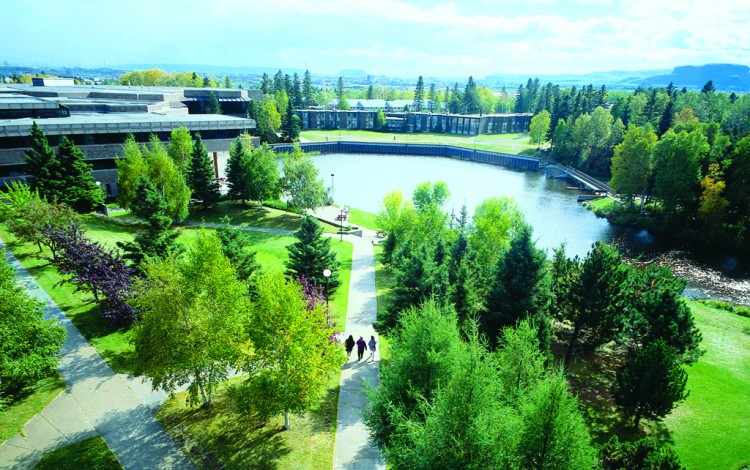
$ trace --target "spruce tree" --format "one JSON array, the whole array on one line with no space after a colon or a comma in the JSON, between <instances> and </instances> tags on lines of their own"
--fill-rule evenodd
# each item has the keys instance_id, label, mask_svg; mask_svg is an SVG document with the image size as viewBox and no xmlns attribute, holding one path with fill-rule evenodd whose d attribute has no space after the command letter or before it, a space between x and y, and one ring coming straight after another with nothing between
<instances>
[{"instance_id":1,"label":"spruce tree","mask_svg":"<svg viewBox=\"0 0 750 470\"><path fill-rule=\"evenodd\" d=\"M314 105L313 90L311 76L309 70L306 70L304 76L302 85L302 89L303 107L308 108Z\"/></svg>"},{"instance_id":2,"label":"spruce tree","mask_svg":"<svg viewBox=\"0 0 750 470\"><path fill-rule=\"evenodd\" d=\"M248 238L244 230L230 226L230 217L226 216L220 220L224 224L216 230L218 236L222 243L222 250L224 254L229 260L236 272L239 279L245 281L250 281L254 273L260 272L260 266L256 259L256 252L245 249L249 244Z\"/></svg>"},{"instance_id":3,"label":"spruce tree","mask_svg":"<svg viewBox=\"0 0 750 470\"><path fill-rule=\"evenodd\" d=\"M234 200L242 200L243 203L250 198L250 194L252 189L250 186L251 180L249 173L251 153L249 146L242 137L237 137L230 148L229 158L227 164L227 173L228 195L229 199Z\"/></svg>"},{"instance_id":4,"label":"spruce tree","mask_svg":"<svg viewBox=\"0 0 750 470\"><path fill-rule=\"evenodd\" d=\"M338 101L338 110L349 110L350 108L348 101L345 96L343 78L339 77L338 79L336 92Z\"/></svg>"},{"instance_id":5,"label":"spruce tree","mask_svg":"<svg viewBox=\"0 0 750 470\"><path fill-rule=\"evenodd\" d=\"M92 166L84 162L85 156L81 150L67 137L63 137L58 150L58 157L61 174L59 193L52 193L53 198L70 206L79 213L88 213L104 201L104 196L101 189L96 183L91 172Z\"/></svg>"},{"instance_id":6,"label":"spruce tree","mask_svg":"<svg viewBox=\"0 0 750 470\"><path fill-rule=\"evenodd\" d=\"M545 275L546 256L544 252L536 247L532 237L532 228L524 223L516 232L510 242L509 248L500 259L496 268L494 281L487 302L487 311L483 314L481 323L484 332L493 344L502 327L514 325L517 321L534 313L543 305L543 282Z\"/></svg>"},{"instance_id":7,"label":"spruce tree","mask_svg":"<svg viewBox=\"0 0 750 470\"><path fill-rule=\"evenodd\" d=\"M319 286L325 290L327 298L331 296L341 284L339 277L340 264L330 246L330 238L322 237L323 229L315 218L311 216L305 216L302 220L300 227L293 235L299 240L288 247L289 259L286 264L287 269L286 274L296 279L304 278L311 282L315 282ZM323 274L325 269L329 269L332 273L327 280Z\"/></svg>"},{"instance_id":8,"label":"spruce tree","mask_svg":"<svg viewBox=\"0 0 750 470\"><path fill-rule=\"evenodd\" d=\"M51 200L58 195L57 190L60 186L61 171L59 161L54 150L50 147L47 137L34 120L31 130L31 147L24 152L24 158L26 162L26 172L34 177L31 183L33 189L37 190L41 196Z\"/></svg>"},{"instance_id":9,"label":"spruce tree","mask_svg":"<svg viewBox=\"0 0 750 470\"><path fill-rule=\"evenodd\" d=\"M214 92L210 92L210 97L205 109L206 114L222 114L220 103L217 97Z\"/></svg>"},{"instance_id":10,"label":"spruce tree","mask_svg":"<svg viewBox=\"0 0 750 470\"><path fill-rule=\"evenodd\" d=\"M425 94L423 77L420 75L417 82L415 89L415 94L413 102L413 109L415 112L419 112L423 110L424 104L424 92Z\"/></svg>"},{"instance_id":11,"label":"spruce tree","mask_svg":"<svg viewBox=\"0 0 750 470\"><path fill-rule=\"evenodd\" d=\"M298 141L301 130L301 122L299 117L294 112L291 98L287 104L287 108L284 116L282 120L281 129L282 141L290 143Z\"/></svg>"},{"instance_id":12,"label":"spruce tree","mask_svg":"<svg viewBox=\"0 0 750 470\"><path fill-rule=\"evenodd\" d=\"M204 207L212 206L218 202L220 198L219 185L216 176L213 162L209 156L205 146L199 133L196 133L196 138L191 161L190 178L190 186L194 197L200 201Z\"/></svg>"}]
</instances>

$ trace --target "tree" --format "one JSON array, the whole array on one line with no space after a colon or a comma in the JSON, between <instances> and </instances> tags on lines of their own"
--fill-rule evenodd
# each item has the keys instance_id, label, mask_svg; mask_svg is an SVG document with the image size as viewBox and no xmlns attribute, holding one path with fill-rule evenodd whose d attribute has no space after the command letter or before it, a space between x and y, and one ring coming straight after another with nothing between
<instances>
[{"instance_id":1,"label":"tree","mask_svg":"<svg viewBox=\"0 0 750 470\"><path fill-rule=\"evenodd\" d=\"M689 211L697 199L698 188L700 180L700 162L709 151L709 147L706 137L698 130L691 132L682 131L677 133L671 130L666 132L654 146L653 152L655 177L654 188L654 195L661 199L664 213L669 217L675 214L678 208Z\"/></svg>"},{"instance_id":2,"label":"tree","mask_svg":"<svg viewBox=\"0 0 750 470\"><path fill-rule=\"evenodd\" d=\"M290 100L287 105L286 111L281 125L282 135L282 140L289 143L298 141L301 130L301 120L294 112L292 105L292 101Z\"/></svg>"},{"instance_id":3,"label":"tree","mask_svg":"<svg viewBox=\"0 0 750 470\"><path fill-rule=\"evenodd\" d=\"M422 416L420 406L422 402L432 404L441 384L447 384L455 370L453 364L462 347L455 314L449 307L441 306L431 300L417 307L408 308L400 317L394 338L388 367L382 368L379 387L371 391L369 406L364 415L364 420L370 431L371 439L388 453L388 448L397 447L402 435L396 431L404 421L410 419L417 420Z\"/></svg>"},{"instance_id":4,"label":"tree","mask_svg":"<svg viewBox=\"0 0 750 470\"><path fill-rule=\"evenodd\" d=\"M24 152L24 159L26 163L26 172L33 177L32 183L32 187L38 191L42 197L48 197L48 191L54 191L60 184L55 184L61 176L60 165L55 152L49 145L47 137L34 120L31 129L31 147Z\"/></svg>"},{"instance_id":5,"label":"tree","mask_svg":"<svg viewBox=\"0 0 750 470\"><path fill-rule=\"evenodd\" d=\"M281 116L277 108L275 100L269 96L265 96L263 102L256 107L256 112L254 117L256 121L256 131L262 142L267 143L275 143L278 139L277 133L281 125Z\"/></svg>"},{"instance_id":6,"label":"tree","mask_svg":"<svg viewBox=\"0 0 750 470\"><path fill-rule=\"evenodd\" d=\"M278 167L276 160L276 153L265 144L263 146L253 149L251 153L249 174L251 179L249 196L258 201L258 207L262 207L263 200L275 200L280 196L281 190L281 186Z\"/></svg>"},{"instance_id":7,"label":"tree","mask_svg":"<svg viewBox=\"0 0 750 470\"><path fill-rule=\"evenodd\" d=\"M232 200L242 200L244 202L250 198L251 186L251 178L249 173L250 167L251 152L252 152L249 136L244 135L237 137L231 146L226 169L228 189L228 197Z\"/></svg>"},{"instance_id":8,"label":"tree","mask_svg":"<svg viewBox=\"0 0 750 470\"><path fill-rule=\"evenodd\" d=\"M311 76L309 70L305 70L302 87L303 107L308 108L314 105L313 90Z\"/></svg>"},{"instance_id":9,"label":"tree","mask_svg":"<svg viewBox=\"0 0 750 470\"><path fill-rule=\"evenodd\" d=\"M387 131L388 127L387 124L387 120L382 108L378 108L375 124L375 130L383 132Z\"/></svg>"},{"instance_id":10,"label":"tree","mask_svg":"<svg viewBox=\"0 0 750 470\"><path fill-rule=\"evenodd\" d=\"M209 207L217 203L220 198L219 184L217 179L213 162L209 156L200 134L196 132L196 139L192 156L189 175L189 184L193 197L201 201L203 207Z\"/></svg>"},{"instance_id":11,"label":"tree","mask_svg":"<svg viewBox=\"0 0 750 470\"><path fill-rule=\"evenodd\" d=\"M135 198L136 186L139 178L148 174L148 164L143 157L141 150L136 142L132 133L127 135L122 147L122 157L118 157L114 160L117 167L118 202L124 209L129 209Z\"/></svg>"},{"instance_id":12,"label":"tree","mask_svg":"<svg viewBox=\"0 0 750 470\"><path fill-rule=\"evenodd\" d=\"M244 368L250 375L241 388L241 403L257 412L264 420L283 411L285 420L284 429L290 429L289 413L300 413L308 410L319 402L330 376L338 370L344 361L340 346L331 340L334 330L322 305L318 304L311 308L303 298L302 289L296 281L284 278L280 273L269 273L259 278L256 284L256 297L246 333L254 345L252 354L246 355Z\"/></svg>"},{"instance_id":13,"label":"tree","mask_svg":"<svg viewBox=\"0 0 750 470\"><path fill-rule=\"evenodd\" d=\"M576 400L570 393L566 379L561 374L556 373L541 381L529 395L521 407L521 418L522 426L517 453L519 466L523 468L546 469L573 469L595 468L596 462L596 454L590 443L590 437Z\"/></svg>"},{"instance_id":14,"label":"tree","mask_svg":"<svg viewBox=\"0 0 750 470\"><path fill-rule=\"evenodd\" d=\"M209 100L206 104L205 109L206 114L222 114L221 106L219 101L215 93L212 90L209 94Z\"/></svg>"},{"instance_id":15,"label":"tree","mask_svg":"<svg viewBox=\"0 0 750 470\"><path fill-rule=\"evenodd\" d=\"M547 140L547 136L550 128L551 118L549 113L546 109L543 110L532 118L529 126L529 135L531 144L538 144L538 149Z\"/></svg>"},{"instance_id":16,"label":"tree","mask_svg":"<svg viewBox=\"0 0 750 470\"><path fill-rule=\"evenodd\" d=\"M235 269L238 278L243 281L249 282L255 273L260 272L260 266L256 259L256 252L245 249L249 244L245 231L231 226L229 216L225 216L222 220L223 225L216 230L218 236L221 241L223 254L225 255Z\"/></svg>"},{"instance_id":17,"label":"tree","mask_svg":"<svg viewBox=\"0 0 750 470\"><path fill-rule=\"evenodd\" d=\"M340 264L330 246L330 238L322 237L323 229L314 217L308 215L303 218L300 227L293 235L299 240L288 247L289 258L286 264L287 269L286 274L295 279L304 278L321 286L326 286L326 294L330 297L337 289L341 285L341 281L338 277L340 268ZM324 278L323 273L326 268L332 272L329 278Z\"/></svg>"},{"instance_id":18,"label":"tree","mask_svg":"<svg viewBox=\"0 0 750 470\"><path fill-rule=\"evenodd\" d=\"M684 468L673 449L662 445L652 437L642 438L633 442L620 442L617 436L613 435L607 443L600 449L599 454L602 470L638 469L683 470Z\"/></svg>"},{"instance_id":19,"label":"tree","mask_svg":"<svg viewBox=\"0 0 750 470\"><path fill-rule=\"evenodd\" d=\"M66 330L55 321L44 319L43 304L26 293L25 289L16 283L13 268L5 262L0 265L0 359L0 410L6 397L11 396L29 385L53 372L60 361L60 351L66 336Z\"/></svg>"},{"instance_id":20,"label":"tree","mask_svg":"<svg viewBox=\"0 0 750 470\"><path fill-rule=\"evenodd\" d=\"M323 180L319 176L318 171L309 155L302 151L298 144L295 144L291 152L284 156L282 170L281 186L289 207L303 213L307 210L314 210L324 203L325 190Z\"/></svg>"},{"instance_id":21,"label":"tree","mask_svg":"<svg viewBox=\"0 0 750 470\"><path fill-rule=\"evenodd\" d=\"M512 199L492 197L484 200L476 208L472 220L473 229L469 236L469 242L477 255L477 261L484 271L488 272L496 266L501 252L507 248L513 235L524 223L523 216L518 206Z\"/></svg>"},{"instance_id":22,"label":"tree","mask_svg":"<svg viewBox=\"0 0 750 470\"><path fill-rule=\"evenodd\" d=\"M496 344L496 339L502 327L515 325L517 321L522 319L539 311L545 306L545 287L543 282L545 277L546 257L544 251L537 248L532 238L532 228L527 224L523 224L513 236L507 249L499 260L495 272L487 302L487 311L482 314L481 319L482 329L492 344Z\"/></svg>"},{"instance_id":23,"label":"tree","mask_svg":"<svg viewBox=\"0 0 750 470\"><path fill-rule=\"evenodd\" d=\"M675 277L668 266L651 266L643 270L633 270L628 273L627 283L624 288L627 296L625 303L628 310L626 333L632 347L637 347L661 339L669 346L673 347L681 359L689 364L695 362L702 353L699 347L703 337L695 324L691 309L686 303L682 295L687 284L685 280Z\"/></svg>"},{"instance_id":24,"label":"tree","mask_svg":"<svg viewBox=\"0 0 750 470\"><path fill-rule=\"evenodd\" d=\"M63 136L58 150L61 175L59 193L51 193L52 198L69 205L79 213L89 213L96 207L104 202L104 195L101 189L95 182L91 171L92 165L85 163L85 155L71 140Z\"/></svg>"},{"instance_id":25,"label":"tree","mask_svg":"<svg viewBox=\"0 0 750 470\"><path fill-rule=\"evenodd\" d=\"M202 229L187 252L187 256L179 260L173 257L147 262L144 269L145 276L135 282L131 304L138 313L134 336L135 350L134 368L136 373L151 378L154 389L161 389L170 393L188 383L189 403L210 405L213 393L220 382L226 379L239 356L239 351L250 347L244 337L242 326L248 307L246 286L238 280L230 263L222 253L221 242L214 232Z\"/></svg>"},{"instance_id":26,"label":"tree","mask_svg":"<svg viewBox=\"0 0 750 470\"><path fill-rule=\"evenodd\" d=\"M175 221L182 221L187 217L191 195L190 189L187 184L185 176L169 155L165 147L156 135L152 135L148 147L144 147L144 152L149 171L148 178L163 198L166 205L166 215Z\"/></svg>"},{"instance_id":27,"label":"tree","mask_svg":"<svg viewBox=\"0 0 750 470\"><path fill-rule=\"evenodd\" d=\"M421 112L424 107L424 96L425 92L424 87L424 82L422 76L420 75L417 82L414 93L413 108L414 112Z\"/></svg>"},{"instance_id":28,"label":"tree","mask_svg":"<svg viewBox=\"0 0 750 470\"><path fill-rule=\"evenodd\" d=\"M224 88L230 89L235 87L231 80L229 76L228 75L224 77Z\"/></svg>"},{"instance_id":29,"label":"tree","mask_svg":"<svg viewBox=\"0 0 750 470\"><path fill-rule=\"evenodd\" d=\"M503 385L504 400L516 406L520 404L537 385L544 376L545 372L545 357L540 346L536 327L530 320L526 319L511 327L504 328L498 341L497 358L498 380Z\"/></svg>"},{"instance_id":30,"label":"tree","mask_svg":"<svg viewBox=\"0 0 750 470\"><path fill-rule=\"evenodd\" d=\"M465 113L470 114L474 114L481 111L476 83L474 81L472 75L468 79L463 96L463 101L462 106Z\"/></svg>"},{"instance_id":31,"label":"tree","mask_svg":"<svg viewBox=\"0 0 750 470\"><path fill-rule=\"evenodd\" d=\"M339 76L337 84L336 94L338 101L338 110L349 110L350 108L348 101L346 98L344 90L343 78Z\"/></svg>"},{"instance_id":32,"label":"tree","mask_svg":"<svg viewBox=\"0 0 750 470\"><path fill-rule=\"evenodd\" d=\"M650 127L642 128L630 125L624 135L623 141L614 147L614 155L611 162L611 169L612 179L610 183L617 193L626 195L628 200L632 203L636 194L641 194L641 205L645 204L645 197L651 172L651 155L653 147L657 140L656 135Z\"/></svg>"},{"instance_id":33,"label":"tree","mask_svg":"<svg viewBox=\"0 0 750 470\"><path fill-rule=\"evenodd\" d=\"M580 340L584 350L592 350L614 339L622 327L622 319L617 308L626 274L620 254L616 249L601 242L596 242L579 267L570 271L575 274L567 289L571 297L571 308L566 319L573 324L573 329L566 352L564 366L567 369Z\"/></svg>"},{"instance_id":34,"label":"tree","mask_svg":"<svg viewBox=\"0 0 750 470\"><path fill-rule=\"evenodd\" d=\"M168 152L178 169L187 177L190 166L191 159L195 149L193 140L189 130L183 124L181 126L172 130L169 139Z\"/></svg>"},{"instance_id":35,"label":"tree","mask_svg":"<svg viewBox=\"0 0 750 470\"><path fill-rule=\"evenodd\" d=\"M656 420L663 418L680 402L687 398L688 394L685 390L687 382L687 374L680 364L680 360L674 348L668 345L660 338L639 348L632 349L627 356L624 367L618 374L616 378L613 393L617 405L621 407L626 416L633 419L634 428L638 428L641 418Z\"/></svg>"},{"instance_id":36,"label":"tree","mask_svg":"<svg viewBox=\"0 0 750 470\"><path fill-rule=\"evenodd\" d=\"M701 187L703 191L700 197L700 202L698 210L699 217L709 226L711 230L717 230L726 218L727 210L729 202L723 195L726 188L726 183L720 179L723 174L720 170L718 164L710 164L707 173L701 181Z\"/></svg>"}]
</instances>

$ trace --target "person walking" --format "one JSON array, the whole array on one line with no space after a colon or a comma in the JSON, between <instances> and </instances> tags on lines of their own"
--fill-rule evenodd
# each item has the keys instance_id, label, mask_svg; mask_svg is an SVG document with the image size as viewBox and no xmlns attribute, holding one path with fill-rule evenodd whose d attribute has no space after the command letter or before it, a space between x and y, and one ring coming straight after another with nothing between
<instances>
[{"instance_id":1,"label":"person walking","mask_svg":"<svg viewBox=\"0 0 750 470\"><path fill-rule=\"evenodd\" d=\"M367 348L367 345L365 341L361 335L357 342L358 353L358 357L357 361L359 361L363 358L364 352Z\"/></svg>"},{"instance_id":2,"label":"person walking","mask_svg":"<svg viewBox=\"0 0 750 470\"><path fill-rule=\"evenodd\" d=\"M352 352L355 345L355 340L354 340L352 335L348 335L350 336L345 340L345 350L347 355L347 359L348 361L350 357Z\"/></svg>"},{"instance_id":3,"label":"person walking","mask_svg":"<svg viewBox=\"0 0 750 470\"><path fill-rule=\"evenodd\" d=\"M377 343L373 336L371 336L371 338L368 343L369 348L370 352L370 362L374 362L374 356L376 351L376 347Z\"/></svg>"}]
</instances>

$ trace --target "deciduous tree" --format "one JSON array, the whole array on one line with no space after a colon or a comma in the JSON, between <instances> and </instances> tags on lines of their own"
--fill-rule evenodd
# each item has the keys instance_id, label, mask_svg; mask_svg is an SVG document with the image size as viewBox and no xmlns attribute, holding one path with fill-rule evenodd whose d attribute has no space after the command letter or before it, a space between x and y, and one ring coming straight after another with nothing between
<instances>
[{"instance_id":1,"label":"deciduous tree","mask_svg":"<svg viewBox=\"0 0 750 470\"><path fill-rule=\"evenodd\" d=\"M309 155L302 151L299 145L295 145L290 153L284 156L282 170L281 186L286 198L289 207L303 214L307 210L314 210L323 204L325 193L324 182L319 176L318 171Z\"/></svg>"}]
</instances>

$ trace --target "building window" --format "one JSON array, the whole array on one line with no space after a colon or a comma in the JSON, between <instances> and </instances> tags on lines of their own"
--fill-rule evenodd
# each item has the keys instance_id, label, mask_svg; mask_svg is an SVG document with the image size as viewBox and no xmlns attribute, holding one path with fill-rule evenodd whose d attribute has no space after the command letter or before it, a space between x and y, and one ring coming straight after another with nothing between
<instances>
[{"instance_id":1,"label":"building window","mask_svg":"<svg viewBox=\"0 0 750 470\"><path fill-rule=\"evenodd\" d=\"M112 195L112 191L111 184L109 183L105 183L105 189L107 196Z\"/></svg>"}]
</instances>

